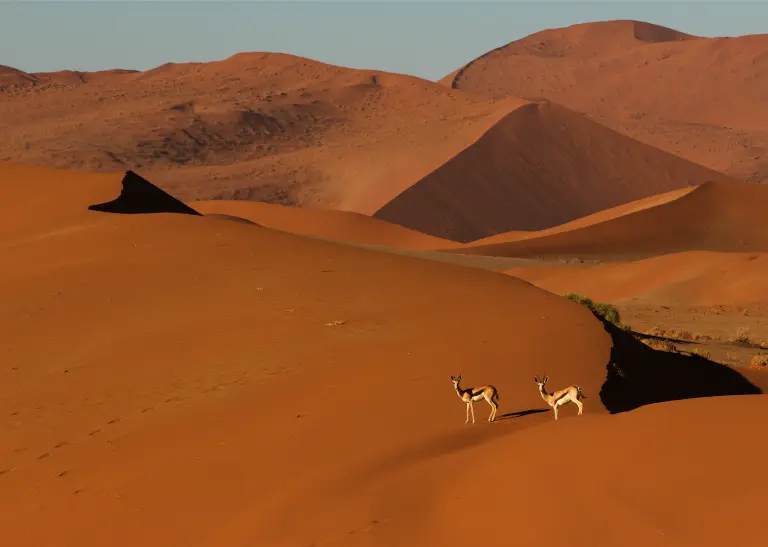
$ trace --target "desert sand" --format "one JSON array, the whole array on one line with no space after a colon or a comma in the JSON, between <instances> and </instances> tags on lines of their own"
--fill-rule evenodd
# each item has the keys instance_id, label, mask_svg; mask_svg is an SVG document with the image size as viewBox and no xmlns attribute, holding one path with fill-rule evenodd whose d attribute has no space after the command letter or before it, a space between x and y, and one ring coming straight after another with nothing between
<instances>
[{"instance_id":1,"label":"desert sand","mask_svg":"<svg viewBox=\"0 0 768 547\"><path fill-rule=\"evenodd\" d=\"M525 526L548 494L534 488L569 476L552 459L561 435L582 449L568 461L571 476L579 468L581 511L562 498L549 513L558 530L578 521L578 534L594 543L592 531L610 510L612 526L600 532L605 541L615 541L627 526L639 526L634 546L660 532L674 538L704 537L716 545L716 520L704 531L695 527L683 502L638 506L644 496L683 496L679 485L697 482L685 451L696 450L694 423L723 439L751 433L756 425L745 417L735 429L729 415L762 413L763 397L660 403L615 419L608 414L649 403L698 395L756 393L768 384L766 375L650 350L626 334L611 334L586 308L510 276L311 239L220 216L157 212L128 215L88 209L121 196L114 210L126 207L120 176L56 171L45 168L4 164L2 242L10 268L3 271L4 366L2 504L5 535L16 545L163 544L172 541L187 545L305 545L309 542L412 545L472 536L474 527L495 524L490 537L556 545L558 534L543 538ZM502 405L496 424L484 423L486 408L476 404L478 424L464 425L464 406L453 394L447 377L460 372L469 385L493 381ZM557 430L530 377L546 372L558 384L579 383L587 396L585 417L565 408ZM696 503L722 518L722 491L734 497L750 495L728 478ZM610 450L624 505L604 480L605 466L589 467L619 435L629 439ZM736 455L731 451L708 451L700 469ZM490 490L482 505L468 506L475 482ZM649 491L641 469L669 482ZM740 473L757 473L757 468L738 454ZM641 466L628 482L621 470L633 462ZM750 515L750 504L743 500L728 510ZM758 524L739 531L755 535ZM445 519L462 522L446 530Z\"/></svg>"},{"instance_id":2,"label":"desert sand","mask_svg":"<svg viewBox=\"0 0 768 547\"><path fill-rule=\"evenodd\" d=\"M728 55L755 60L761 36L713 41L642 23L609 22L545 31L485 55L439 84L396 74L341 68L282 54L241 54L217 63L168 64L149 71L29 73L0 66L0 417L0 530L13 547L179 546L190 547L424 546L486 542L524 546L763 546L768 540L762 501L768 478L763 458L768 366L749 366L753 358L768 353L768 240L764 226L768 187L753 183L760 164L723 167L744 150L718 141L711 155L696 156L698 133L726 139L747 127L759 138L758 110L739 118L738 108L757 108L757 102L729 102L718 115L708 101L726 88L695 88L690 109L666 103L678 84L648 74L678 68L689 82L704 82L702 63L717 59L733 67L733 96L746 99L750 71ZM476 401L472 424L449 379L460 373L464 389L492 383L499 393L498 419L488 424L489 405ZM572 403L561 408L557 422L532 380L547 373L549 392L576 383L586 396L581 417ZM564 296L572 292L612 305L622 314L615 325ZM584 82L593 79L603 110L591 110ZM721 128L692 126L692 112L723 124ZM628 104L645 114L621 121ZM664 139L679 138L681 153Z\"/></svg>"}]
</instances>

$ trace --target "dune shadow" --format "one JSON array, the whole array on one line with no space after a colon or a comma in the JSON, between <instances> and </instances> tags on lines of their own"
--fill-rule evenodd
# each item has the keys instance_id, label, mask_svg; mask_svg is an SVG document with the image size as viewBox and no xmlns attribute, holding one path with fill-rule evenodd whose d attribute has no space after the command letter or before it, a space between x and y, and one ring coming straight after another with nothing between
<instances>
[{"instance_id":1,"label":"dune shadow","mask_svg":"<svg viewBox=\"0 0 768 547\"><path fill-rule=\"evenodd\" d=\"M199 212L167 193L132 171L128 169L122 181L122 189L120 195L112 201L99 204L89 205L88 210L112 213L125 214L174 213L202 216Z\"/></svg>"},{"instance_id":2,"label":"dune shadow","mask_svg":"<svg viewBox=\"0 0 768 547\"><path fill-rule=\"evenodd\" d=\"M512 419L527 416L533 414L543 413L548 412L549 409L541 408L536 409L531 409L513 412L506 413L502 415L497 417L496 420Z\"/></svg>"},{"instance_id":3,"label":"dune shadow","mask_svg":"<svg viewBox=\"0 0 768 547\"><path fill-rule=\"evenodd\" d=\"M762 390L733 368L709 360L700 356L654 350L641 342L629 333L600 318L613 340L613 345L607 367L607 376L599 394L601 401L610 413L625 412L645 405L662 402L695 398L719 396L761 394Z\"/></svg>"}]
</instances>

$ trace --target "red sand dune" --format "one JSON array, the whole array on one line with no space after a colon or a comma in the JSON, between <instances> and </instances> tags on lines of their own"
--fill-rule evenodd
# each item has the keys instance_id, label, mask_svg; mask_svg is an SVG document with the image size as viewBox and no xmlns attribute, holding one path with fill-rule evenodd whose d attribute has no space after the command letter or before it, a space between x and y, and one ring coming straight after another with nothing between
<instances>
[{"instance_id":1,"label":"red sand dune","mask_svg":"<svg viewBox=\"0 0 768 547\"><path fill-rule=\"evenodd\" d=\"M455 242L434 237L364 215L351 212L304 208L238 200L216 200L212 201L193 201L188 204L203 214L229 215L251 221L261 226L297 234L313 236L353 243L392 247L417 250L423 250L454 246Z\"/></svg>"},{"instance_id":2,"label":"red sand dune","mask_svg":"<svg viewBox=\"0 0 768 547\"><path fill-rule=\"evenodd\" d=\"M169 213L115 214L87 209L121 193L120 175L84 174L0 163L0 243L7 266L0 271L0 330L3 334L0 409L0 522L6 542L18 547L158 545L215 546L338 544L414 546L463 540L490 523L489 538L528 545L561 545L565 526L576 525L573 545L645 544L659 533L675 541L694 536L702 545L761 538L758 515L764 482L758 419L764 412L765 396L678 401L610 417L602 403L618 408L648 396L638 385L668 393L747 385L728 368L641 348L635 361L628 346L612 356L617 363L605 369L615 341L586 308L508 276L321 241L218 218ZM553 386L579 382L587 396L584 417L567 407L556 424L549 412L514 417L516 412L543 407L531 377L546 370ZM491 382L499 388L502 420L486 425L487 407L476 405L478 424L464 425L464 409L447 378L460 372L468 385ZM553 497L535 486L552 486L577 476L576 499ZM546 500L551 536L530 525ZM751 438L750 451L733 451L737 439ZM719 468L701 491L702 474L716 464ZM564 440L572 449L562 455L556 447ZM765 388L766 375L748 375Z\"/></svg>"},{"instance_id":3,"label":"red sand dune","mask_svg":"<svg viewBox=\"0 0 768 547\"><path fill-rule=\"evenodd\" d=\"M740 305L768 300L768 279L765 274L768 267L768 253L737 253L683 252L631 262L594 265L560 265L510 269L505 272L530 282L541 288L560 294L572 292L589 295L593 298L602 301L619 302L639 298L652 303L693 306Z\"/></svg>"},{"instance_id":4,"label":"red sand dune","mask_svg":"<svg viewBox=\"0 0 768 547\"><path fill-rule=\"evenodd\" d=\"M145 72L83 77L78 85L53 84L0 95L0 157L43 165L99 171L136 170L184 200L226 199L251 200L345 210L370 215L441 238L468 241L508 231L549 228L619 204L693 184L725 179L722 175L634 141L555 104L534 104L512 97L495 100L407 76L337 67L283 54L240 54L219 62L166 65ZM48 80L69 81L61 74Z\"/></svg>"},{"instance_id":5,"label":"red sand dune","mask_svg":"<svg viewBox=\"0 0 768 547\"><path fill-rule=\"evenodd\" d=\"M581 113L617 131L692 161L741 179L759 182L768 178L768 117L764 90L768 87L768 34L729 38L699 38L647 23L632 21L606 21L541 31L487 53L442 80L444 85L492 96L544 97Z\"/></svg>"},{"instance_id":6,"label":"red sand dune","mask_svg":"<svg viewBox=\"0 0 768 547\"><path fill-rule=\"evenodd\" d=\"M672 201L585 227L522 240L467 246L452 250L457 253L515 257L572 258L614 260L630 260L664 254L688 251L741 252L768 252L768 233L764 228L763 212L768 208L768 186L741 182L707 183Z\"/></svg>"}]
</instances>

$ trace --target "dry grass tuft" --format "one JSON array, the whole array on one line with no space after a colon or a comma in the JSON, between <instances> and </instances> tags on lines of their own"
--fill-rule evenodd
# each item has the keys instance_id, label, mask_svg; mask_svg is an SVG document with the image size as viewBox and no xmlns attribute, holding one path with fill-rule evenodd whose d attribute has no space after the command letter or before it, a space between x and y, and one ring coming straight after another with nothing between
<instances>
[{"instance_id":1,"label":"dry grass tuft","mask_svg":"<svg viewBox=\"0 0 768 547\"><path fill-rule=\"evenodd\" d=\"M657 326L646 332L646 334L659 337L675 339L685 341L699 341L712 340L713 336L705 335L700 333L674 329L665 329Z\"/></svg>"},{"instance_id":2,"label":"dry grass tuft","mask_svg":"<svg viewBox=\"0 0 768 547\"><path fill-rule=\"evenodd\" d=\"M641 340L644 344L653 349L658 351L671 352L678 352L677 347L673 343L666 340L661 340L649 338Z\"/></svg>"},{"instance_id":3,"label":"dry grass tuft","mask_svg":"<svg viewBox=\"0 0 768 547\"><path fill-rule=\"evenodd\" d=\"M694 355L696 355L705 359L710 359L711 355L711 352L707 350L704 350L700 348L695 348L690 352Z\"/></svg>"},{"instance_id":4,"label":"dry grass tuft","mask_svg":"<svg viewBox=\"0 0 768 547\"><path fill-rule=\"evenodd\" d=\"M751 344L751 330L747 327L740 327L737 331L735 335L731 337L730 342L740 344Z\"/></svg>"},{"instance_id":5,"label":"dry grass tuft","mask_svg":"<svg viewBox=\"0 0 768 547\"><path fill-rule=\"evenodd\" d=\"M750 369L764 370L768 369L768 354L757 354L752 357L750 364Z\"/></svg>"}]
</instances>

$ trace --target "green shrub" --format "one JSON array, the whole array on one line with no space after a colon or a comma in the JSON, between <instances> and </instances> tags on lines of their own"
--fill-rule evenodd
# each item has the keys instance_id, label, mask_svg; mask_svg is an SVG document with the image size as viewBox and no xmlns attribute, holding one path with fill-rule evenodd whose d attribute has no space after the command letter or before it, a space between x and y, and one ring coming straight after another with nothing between
<instances>
[{"instance_id":1,"label":"green shrub","mask_svg":"<svg viewBox=\"0 0 768 547\"><path fill-rule=\"evenodd\" d=\"M588 308L597 316L602 318L606 321L611 323L617 327L622 328L620 313L616 307L607 303L594 303L589 297L585 297L574 293L570 293L566 295L568 299L581 304Z\"/></svg>"}]
</instances>

